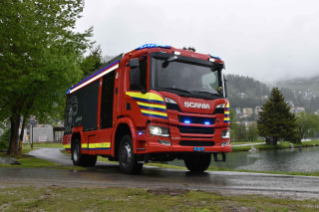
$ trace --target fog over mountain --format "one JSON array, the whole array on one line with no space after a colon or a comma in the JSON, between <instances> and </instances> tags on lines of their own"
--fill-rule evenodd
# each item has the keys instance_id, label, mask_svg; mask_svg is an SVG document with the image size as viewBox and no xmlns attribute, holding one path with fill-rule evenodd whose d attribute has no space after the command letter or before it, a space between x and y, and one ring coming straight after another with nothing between
<instances>
[{"instance_id":1,"label":"fog over mountain","mask_svg":"<svg viewBox=\"0 0 319 212\"><path fill-rule=\"evenodd\" d=\"M261 81L271 83L278 80L319 75L319 62L318 58L319 52L319 0L270 0L264 1L242 0L215 1L209 0L194 1L184 0L165 0L159 1L137 0L128 1L124 0L118 1L95 0L86 2L83 18L78 21L76 30L82 31L94 25L94 36L91 40L96 40L100 44L104 55L117 55L131 50L146 43L158 43L181 48L185 46L195 47L198 53L208 53L219 56L225 61L227 73L249 76Z\"/></svg>"}]
</instances>

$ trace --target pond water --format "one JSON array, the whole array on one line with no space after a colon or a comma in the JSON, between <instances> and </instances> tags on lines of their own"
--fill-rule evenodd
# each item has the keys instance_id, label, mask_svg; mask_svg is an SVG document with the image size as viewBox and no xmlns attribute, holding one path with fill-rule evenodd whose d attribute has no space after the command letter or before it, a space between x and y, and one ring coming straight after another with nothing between
<instances>
[{"instance_id":1,"label":"pond water","mask_svg":"<svg viewBox=\"0 0 319 212\"><path fill-rule=\"evenodd\" d=\"M243 152L234 152L226 154L227 155L226 162L216 162L212 159L211 166L221 167L235 169L239 170L242 169L256 171L273 171L296 172L312 172L319 171L319 147L308 147L306 148L283 149L279 150L271 150L259 151L255 153ZM176 160L167 163L171 165L181 166L185 167L183 160Z\"/></svg>"}]
</instances>

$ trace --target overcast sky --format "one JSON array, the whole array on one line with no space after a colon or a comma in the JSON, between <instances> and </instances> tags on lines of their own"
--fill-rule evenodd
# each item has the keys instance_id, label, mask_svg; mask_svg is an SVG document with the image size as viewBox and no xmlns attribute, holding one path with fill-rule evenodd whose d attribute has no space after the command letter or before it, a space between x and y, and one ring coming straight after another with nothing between
<instances>
[{"instance_id":1,"label":"overcast sky","mask_svg":"<svg viewBox=\"0 0 319 212\"><path fill-rule=\"evenodd\" d=\"M83 31L94 25L94 40L102 46L102 55L116 55L127 52L147 43L155 43L173 46L179 48L186 46L195 47L197 52L219 56L226 62L226 72L253 77L264 82L271 82L275 80L296 77L310 77L319 74L319 0L218 0L198 0L194 1L184 0L86 0L83 16L77 23L77 31Z\"/></svg>"}]
</instances>

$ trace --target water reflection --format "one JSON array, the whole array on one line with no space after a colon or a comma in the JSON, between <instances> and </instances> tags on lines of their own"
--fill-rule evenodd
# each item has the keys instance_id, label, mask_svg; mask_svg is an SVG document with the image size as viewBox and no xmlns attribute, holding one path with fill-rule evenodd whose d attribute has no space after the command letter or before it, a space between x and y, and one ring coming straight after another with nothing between
<instances>
[{"instance_id":1,"label":"water reflection","mask_svg":"<svg viewBox=\"0 0 319 212\"><path fill-rule=\"evenodd\" d=\"M235 152L227 154L227 160L225 163L221 162L216 162L212 161L211 165L223 168L241 169L257 171L274 171L297 172L310 172L319 171L319 147L309 147L307 148L298 148L290 149L274 150L260 151L255 153L243 152ZM181 160L176 160L168 163L168 164L180 166L184 166L184 162Z\"/></svg>"}]
</instances>

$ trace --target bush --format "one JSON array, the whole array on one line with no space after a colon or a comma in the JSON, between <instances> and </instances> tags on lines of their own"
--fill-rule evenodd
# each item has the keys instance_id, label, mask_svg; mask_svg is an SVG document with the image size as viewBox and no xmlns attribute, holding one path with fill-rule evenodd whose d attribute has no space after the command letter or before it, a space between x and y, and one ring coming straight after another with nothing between
<instances>
[{"instance_id":1,"label":"bush","mask_svg":"<svg viewBox=\"0 0 319 212\"><path fill-rule=\"evenodd\" d=\"M8 149L9 145L10 139L11 128L7 128L4 132L0 137L0 149Z\"/></svg>"}]
</instances>

